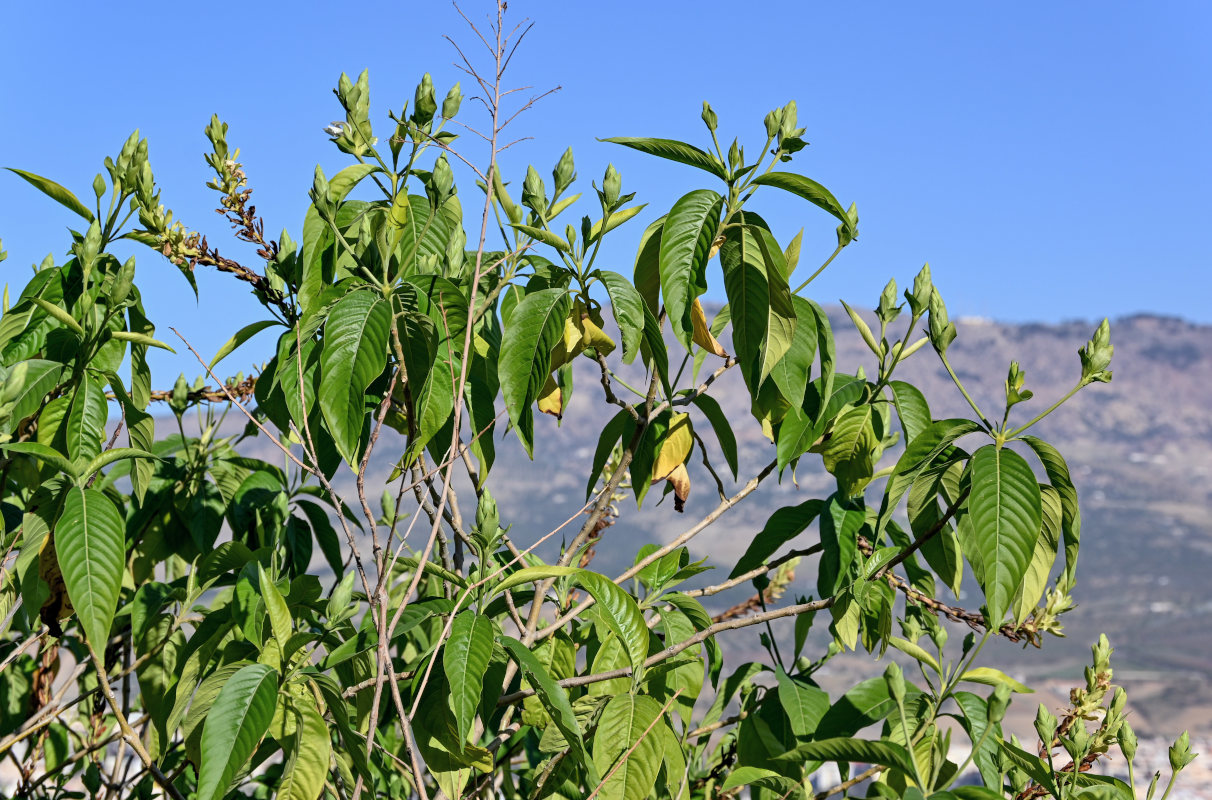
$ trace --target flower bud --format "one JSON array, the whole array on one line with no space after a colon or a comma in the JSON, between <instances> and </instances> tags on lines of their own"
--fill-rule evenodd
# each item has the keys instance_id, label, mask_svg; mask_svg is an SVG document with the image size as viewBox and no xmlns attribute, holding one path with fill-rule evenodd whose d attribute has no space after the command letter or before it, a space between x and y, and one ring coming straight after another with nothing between
<instances>
[{"instance_id":1,"label":"flower bud","mask_svg":"<svg viewBox=\"0 0 1212 800\"><path fill-rule=\"evenodd\" d=\"M884 675L884 679L891 697L895 701L899 704L903 701L905 694L905 683L902 670L898 664L891 662L886 669Z\"/></svg>"},{"instance_id":2,"label":"flower bud","mask_svg":"<svg viewBox=\"0 0 1212 800\"><path fill-rule=\"evenodd\" d=\"M560 194L575 181L576 175L572 148L568 148L561 157L553 170L553 176L556 194Z\"/></svg>"},{"instance_id":3,"label":"flower bud","mask_svg":"<svg viewBox=\"0 0 1212 800\"><path fill-rule=\"evenodd\" d=\"M454 183L453 174L445 155L443 153L436 161L429 180L425 186L426 192L432 206L436 208L444 204L454 193Z\"/></svg>"},{"instance_id":4,"label":"flower bud","mask_svg":"<svg viewBox=\"0 0 1212 800\"><path fill-rule=\"evenodd\" d=\"M543 181L533 166L529 166L522 190L522 204L528 208L541 218L545 218L547 210L547 200Z\"/></svg>"},{"instance_id":5,"label":"flower bud","mask_svg":"<svg viewBox=\"0 0 1212 800\"><path fill-rule=\"evenodd\" d=\"M1055 736L1058 724L1057 718L1049 712L1045 705L1040 704L1034 724L1035 729L1039 735L1041 741L1046 748L1050 748Z\"/></svg>"},{"instance_id":6,"label":"flower bud","mask_svg":"<svg viewBox=\"0 0 1212 800\"><path fill-rule=\"evenodd\" d=\"M321 167L316 165L313 181L313 187L309 194L310 198L323 217L326 211L331 208L331 201L329 195L329 184Z\"/></svg>"},{"instance_id":7,"label":"flower bud","mask_svg":"<svg viewBox=\"0 0 1212 800\"><path fill-rule=\"evenodd\" d=\"M703 104L702 119L709 131L713 132L717 129L718 121L718 115L712 109L708 102L704 100Z\"/></svg>"},{"instance_id":8,"label":"flower bud","mask_svg":"<svg viewBox=\"0 0 1212 800\"><path fill-rule=\"evenodd\" d=\"M419 124L424 125L432 121L437 108L435 92L430 74L425 73L415 92L414 103L413 120Z\"/></svg>"},{"instance_id":9,"label":"flower bud","mask_svg":"<svg viewBox=\"0 0 1212 800\"><path fill-rule=\"evenodd\" d=\"M929 305L929 328L930 340L938 353L943 354L954 340L957 334L954 324L950 323L945 305L937 289L932 289Z\"/></svg>"},{"instance_id":10,"label":"flower bud","mask_svg":"<svg viewBox=\"0 0 1212 800\"><path fill-rule=\"evenodd\" d=\"M900 308L896 305L897 295L897 286L894 277L886 285L881 295L877 312L877 316L882 322L889 323L900 313Z\"/></svg>"},{"instance_id":11,"label":"flower bud","mask_svg":"<svg viewBox=\"0 0 1212 800\"><path fill-rule=\"evenodd\" d=\"M929 265L927 262L915 277L912 292L906 290L905 297L909 304L912 315L916 318L927 311L933 290L931 274Z\"/></svg>"},{"instance_id":12,"label":"flower bud","mask_svg":"<svg viewBox=\"0 0 1212 800\"><path fill-rule=\"evenodd\" d=\"M174 385L169 403L170 408L178 415L183 414L187 407L189 387L183 374L180 374Z\"/></svg>"},{"instance_id":13,"label":"flower bud","mask_svg":"<svg viewBox=\"0 0 1212 800\"><path fill-rule=\"evenodd\" d=\"M990 696L987 701L987 719L990 724L995 724L1000 722L1004 717L1007 709L1010 703L1011 691L1009 687L1005 684L998 684Z\"/></svg>"},{"instance_id":14,"label":"flower bud","mask_svg":"<svg viewBox=\"0 0 1212 800\"><path fill-rule=\"evenodd\" d=\"M797 106L795 101L791 100L782 110L780 132L783 138L789 138L797 135Z\"/></svg>"},{"instance_id":15,"label":"flower bud","mask_svg":"<svg viewBox=\"0 0 1212 800\"><path fill-rule=\"evenodd\" d=\"M605 203L612 208L618 200L621 190L621 176L611 163L606 170L603 180L603 192Z\"/></svg>"},{"instance_id":16,"label":"flower bud","mask_svg":"<svg viewBox=\"0 0 1212 800\"><path fill-rule=\"evenodd\" d=\"M499 526L499 514L497 505L494 498L489 490L485 488L478 501L475 519L477 530L494 532Z\"/></svg>"},{"instance_id":17,"label":"flower bud","mask_svg":"<svg viewBox=\"0 0 1212 800\"><path fill-rule=\"evenodd\" d=\"M1190 741L1189 732L1184 731L1169 749L1169 762L1172 770L1176 772L1184 768L1193 761L1197 754L1190 753Z\"/></svg>"},{"instance_id":18,"label":"flower bud","mask_svg":"<svg viewBox=\"0 0 1212 800\"><path fill-rule=\"evenodd\" d=\"M451 119L457 115L461 104L462 98L460 84L457 82L449 91L444 100L442 107L442 116L447 119Z\"/></svg>"},{"instance_id":19,"label":"flower bud","mask_svg":"<svg viewBox=\"0 0 1212 800\"><path fill-rule=\"evenodd\" d=\"M1086 383L1095 382L1110 382L1112 373L1106 370L1113 356L1114 348L1110 343L1110 334L1108 320L1104 319L1090 340L1078 351L1082 366L1082 381Z\"/></svg>"},{"instance_id":20,"label":"flower bud","mask_svg":"<svg viewBox=\"0 0 1212 800\"><path fill-rule=\"evenodd\" d=\"M1121 725L1117 735L1117 740L1120 748L1126 760L1131 761L1135 758L1138 742L1136 734L1126 719Z\"/></svg>"},{"instance_id":21,"label":"flower bud","mask_svg":"<svg viewBox=\"0 0 1212 800\"><path fill-rule=\"evenodd\" d=\"M1109 708L1109 712L1117 714L1122 714L1126 705L1126 693L1123 687L1116 686Z\"/></svg>"},{"instance_id":22,"label":"flower bud","mask_svg":"<svg viewBox=\"0 0 1212 800\"><path fill-rule=\"evenodd\" d=\"M778 109L768 113L764 119L764 123L767 136L773 139L779 133L780 121L780 115Z\"/></svg>"}]
</instances>

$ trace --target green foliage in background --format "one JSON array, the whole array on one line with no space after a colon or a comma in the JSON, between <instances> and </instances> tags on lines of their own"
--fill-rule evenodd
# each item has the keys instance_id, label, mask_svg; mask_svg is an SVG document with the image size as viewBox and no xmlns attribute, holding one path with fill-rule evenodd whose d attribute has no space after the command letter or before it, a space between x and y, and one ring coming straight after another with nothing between
<instances>
[{"instance_id":1,"label":"green foliage in background","mask_svg":"<svg viewBox=\"0 0 1212 800\"><path fill-rule=\"evenodd\" d=\"M1080 351L1073 391L1033 417L1015 407L1033 399L1018 363L1009 365L1003 414L978 408L947 361L957 331L926 266L903 292L890 280L871 314L845 307L872 356L865 366L837 363L832 329L811 281L858 237L858 212L792 164L806 144L794 101L769 113L748 145L720 146L716 113L703 103L704 144L628 136L604 140L684 165L688 191L644 229L633 220L646 209L612 166L586 186L568 149L550 171L502 176L496 165L520 110L501 80L513 46L501 7L484 39L493 57L473 74L479 117L462 125L460 85L441 96L427 74L401 111L371 117L368 76L341 77L335 92L345 118L326 129L344 161L336 171L316 168L299 235L267 239L226 125L214 117L205 130L220 210L258 257L255 269L222 254L163 205L143 138L132 134L83 199L51 179L11 170L74 214L68 256L48 256L0 316L0 753L24 797L529 798L801 798L835 796L948 800L1136 797L1128 783L1099 774L1114 748L1132 765L1136 744L1104 641L1061 715L1040 706L1034 742L1007 736L1001 725L1013 695L1031 691L980 657L991 637L1039 645L1071 606L1082 527L1077 495L1062 454L1030 430L1078 390L1110 379L1111 346L1105 321ZM219 269L249 287L265 311L200 367L199 379L153 390L149 349L194 349L168 331L173 308L144 306L135 263L110 253L124 239L150 247L139 269L177 266L194 298L196 269ZM531 454L543 412L598 438L583 506L569 505L563 531L520 531L500 516L492 495L496 443L511 435ZM767 482L819 461L836 480L831 493L772 511L736 563L691 559L694 537ZM650 503L672 493L664 514L687 513L686 530L667 545L645 544L622 575L594 571L594 547L609 525L627 526L626 497ZM906 358L939 358L973 413L937 419L922 391L895 376ZM781 203L836 219L836 242L778 241L761 214ZM862 648L888 669L837 694L821 689L816 674L836 655ZM751 418L728 417L711 394L717 377L734 369L747 389ZM264 330L277 338L253 377L214 372ZM765 656L751 663L726 663L717 638L758 625ZM736 427L765 435L769 463L751 476L739 472ZM596 371L593 414L566 414L578 361ZM607 235L636 243L633 271L608 270L597 258ZM717 258L728 304L709 321L700 301ZM796 566L811 555L817 575L813 598L786 595ZM947 605L968 574L982 591L979 609ZM709 598L752 583L753 599L721 612ZM717 485L691 488L690 460L701 461ZM1170 752L1174 775L1192 759L1185 735ZM278 449L272 462L247 456L253 438ZM387 486L367 467L389 450ZM546 541L565 543L552 563L535 554ZM247 423L239 436L219 433L233 413ZM714 568L712 585L688 580Z\"/></svg>"}]
</instances>

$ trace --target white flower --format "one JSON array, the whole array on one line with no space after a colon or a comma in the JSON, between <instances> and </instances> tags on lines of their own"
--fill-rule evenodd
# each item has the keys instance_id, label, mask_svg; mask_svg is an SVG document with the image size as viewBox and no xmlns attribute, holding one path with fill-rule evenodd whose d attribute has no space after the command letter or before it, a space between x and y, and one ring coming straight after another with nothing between
<instances>
[{"instance_id":1,"label":"white flower","mask_svg":"<svg viewBox=\"0 0 1212 800\"><path fill-rule=\"evenodd\" d=\"M344 123L340 122L332 122L322 130L332 138L340 137L343 133L343 129Z\"/></svg>"}]
</instances>

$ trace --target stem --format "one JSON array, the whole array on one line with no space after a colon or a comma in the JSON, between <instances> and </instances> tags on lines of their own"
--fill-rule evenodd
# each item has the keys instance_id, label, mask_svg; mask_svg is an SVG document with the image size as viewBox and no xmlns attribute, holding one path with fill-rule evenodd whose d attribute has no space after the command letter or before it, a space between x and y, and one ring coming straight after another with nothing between
<instances>
[{"instance_id":1,"label":"stem","mask_svg":"<svg viewBox=\"0 0 1212 800\"><path fill-rule=\"evenodd\" d=\"M151 758L138 735L131 727L109 684L109 679L104 664L90 642L86 642L91 659L98 674L100 688L118 722L124 738L166 793L176 800L184 800L183 796L161 771Z\"/></svg>"},{"instance_id":2,"label":"stem","mask_svg":"<svg viewBox=\"0 0 1212 800\"><path fill-rule=\"evenodd\" d=\"M1025 424L1006 434L1005 438L1010 439L1018 436L1053 412L1085 386L1085 382L1079 382L1076 386L1048 408Z\"/></svg>"},{"instance_id":3,"label":"stem","mask_svg":"<svg viewBox=\"0 0 1212 800\"><path fill-rule=\"evenodd\" d=\"M810 276L791 292L796 295L807 286L818 276L823 272L842 250L844 246L839 244L825 262Z\"/></svg>"},{"instance_id":4,"label":"stem","mask_svg":"<svg viewBox=\"0 0 1212 800\"><path fill-rule=\"evenodd\" d=\"M947 372L965 399L988 431L993 432L994 428L964 387L957 376L944 353L940 353L940 358Z\"/></svg>"}]
</instances>

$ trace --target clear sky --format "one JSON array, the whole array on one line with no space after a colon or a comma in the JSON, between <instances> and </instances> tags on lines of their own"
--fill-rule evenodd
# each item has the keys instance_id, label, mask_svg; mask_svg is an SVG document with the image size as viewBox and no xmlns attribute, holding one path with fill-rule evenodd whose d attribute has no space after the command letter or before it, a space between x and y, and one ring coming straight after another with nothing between
<instances>
[{"instance_id":1,"label":"clear sky","mask_svg":"<svg viewBox=\"0 0 1212 800\"><path fill-rule=\"evenodd\" d=\"M1210 323L1212 199L1212 4L1200 2L861 3L510 2L510 16L536 22L507 77L537 90L562 86L515 123L517 134L535 137L508 151L505 178L519 183L529 161L547 176L564 147L572 145L584 187L612 161L649 209L620 232L600 265L630 274L638 233L685 191L710 184L705 172L655 161L594 138L624 135L667 136L704 144L700 101L709 100L720 115L721 138L762 146L764 112L795 98L810 147L792 164L859 208L861 236L815 285L814 298L872 307L888 276L905 285L927 260L953 314L1049 321L1155 312ZM392 3L8 3L0 27L0 162L58 179L90 203L90 180L135 127L146 135L164 202L188 225L222 244L227 227L213 211L202 129L213 112L229 123L269 234L287 228L298 241L315 163L331 175L347 163L320 128L343 115L331 90L341 73L370 69L372 118L385 138L387 111L410 99L421 73L431 71L440 97L459 78L445 32L476 53L471 34L450 5L399 1ZM231 276L199 272L200 307L173 266L138 246L140 284L164 339L173 323L209 358L237 326L257 318L258 305ZM73 216L10 173L0 173L0 237L9 253L0 277L16 289L46 253L65 254ZM791 196L756 206L784 241L805 226L804 275L834 248L833 220ZM154 361L157 385L199 369L187 354ZM230 369L269 357L264 335L227 363ZM252 249L231 239L221 252L257 267ZM487 22L487 0L464 0L462 7L476 22ZM465 208L472 208L478 191L464 179Z\"/></svg>"}]
</instances>

